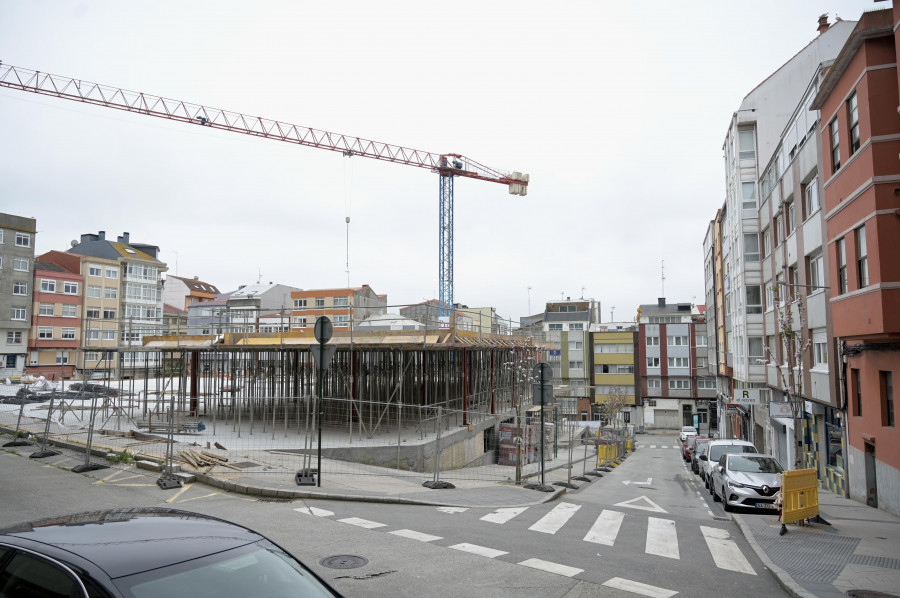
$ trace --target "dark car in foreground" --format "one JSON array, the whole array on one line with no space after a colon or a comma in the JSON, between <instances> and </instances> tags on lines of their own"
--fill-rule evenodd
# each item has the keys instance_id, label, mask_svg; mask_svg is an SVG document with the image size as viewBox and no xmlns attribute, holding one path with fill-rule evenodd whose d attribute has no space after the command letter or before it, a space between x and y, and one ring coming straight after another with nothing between
<instances>
[{"instance_id":1,"label":"dark car in foreground","mask_svg":"<svg viewBox=\"0 0 900 598\"><path fill-rule=\"evenodd\" d=\"M314 573L276 544L250 529L213 517L165 508L141 508L90 512L30 522L0 529L0 597L170 598L188 596L195 598L270 598L294 596L331 597L340 595Z\"/></svg>"}]
</instances>

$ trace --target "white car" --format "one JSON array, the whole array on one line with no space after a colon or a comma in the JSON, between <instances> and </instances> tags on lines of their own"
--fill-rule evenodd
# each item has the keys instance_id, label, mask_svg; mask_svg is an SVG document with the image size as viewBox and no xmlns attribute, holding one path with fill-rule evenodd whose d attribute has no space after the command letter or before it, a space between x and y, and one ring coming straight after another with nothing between
<instances>
[{"instance_id":1,"label":"white car","mask_svg":"<svg viewBox=\"0 0 900 598\"><path fill-rule=\"evenodd\" d=\"M683 443L691 436L697 435L697 430L692 426L685 426L681 429L680 438L681 442Z\"/></svg>"},{"instance_id":2,"label":"white car","mask_svg":"<svg viewBox=\"0 0 900 598\"><path fill-rule=\"evenodd\" d=\"M698 457L698 461L701 477L705 482L706 488L710 489L710 493L712 496L712 489L711 480L712 468L717 465L719 460L723 454L744 453L756 453L758 452L753 444L748 441L732 439L710 441L707 445L706 451Z\"/></svg>"}]
</instances>

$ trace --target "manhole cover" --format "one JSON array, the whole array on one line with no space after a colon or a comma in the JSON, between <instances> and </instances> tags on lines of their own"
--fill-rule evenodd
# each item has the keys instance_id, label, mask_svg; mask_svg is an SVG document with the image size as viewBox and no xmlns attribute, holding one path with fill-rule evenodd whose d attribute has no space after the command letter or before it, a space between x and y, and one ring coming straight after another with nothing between
<instances>
[{"instance_id":1,"label":"manhole cover","mask_svg":"<svg viewBox=\"0 0 900 598\"><path fill-rule=\"evenodd\" d=\"M856 589L847 591L847 595L853 598L896 598L896 595L874 590Z\"/></svg>"},{"instance_id":2,"label":"manhole cover","mask_svg":"<svg viewBox=\"0 0 900 598\"><path fill-rule=\"evenodd\" d=\"M232 463L231 465L238 468L242 469L256 467L260 464L248 461L242 461L244 462Z\"/></svg>"},{"instance_id":3,"label":"manhole cover","mask_svg":"<svg viewBox=\"0 0 900 598\"><path fill-rule=\"evenodd\" d=\"M361 567L368 564L368 560L361 556L349 555L337 555L333 556L327 557L320 561L320 565L330 568L337 569L349 569Z\"/></svg>"}]
</instances>

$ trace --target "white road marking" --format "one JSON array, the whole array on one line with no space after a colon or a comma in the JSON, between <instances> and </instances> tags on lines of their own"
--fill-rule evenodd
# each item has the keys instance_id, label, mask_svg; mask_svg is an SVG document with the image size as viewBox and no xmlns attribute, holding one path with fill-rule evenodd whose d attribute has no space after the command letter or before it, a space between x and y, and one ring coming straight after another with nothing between
<instances>
[{"instance_id":1,"label":"white road marking","mask_svg":"<svg viewBox=\"0 0 900 598\"><path fill-rule=\"evenodd\" d=\"M373 529L381 527L385 527L386 524L379 523L367 520L354 517L338 520L341 522L346 523L360 527L368 529Z\"/></svg>"},{"instance_id":2,"label":"white road marking","mask_svg":"<svg viewBox=\"0 0 900 598\"><path fill-rule=\"evenodd\" d=\"M669 598L679 592L617 577L616 577L605 582L601 585L638 594L652 598Z\"/></svg>"},{"instance_id":3,"label":"white road marking","mask_svg":"<svg viewBox=\"0 0 900 598\"><path fill-rule=\"evenodd\" d=\"M300 513L311 515L319 517L329 517L334 515L334 513L327 510L314 507L303 507L292 509Z\"/></svg>"},{"instance_id":4,"label":"white road marking","mask_svg":"<svg viewBox=\"0 0 900 598\"><path fill-rule=\"evenodd\" d=\"M649 478L645 481L633 482L629 480L622 481L623 484L628 485L634 484L635 485L650 485L652 482L652 477L647 477Z\"/></svg>"},{"instance_id":5,"label":"white road marking","mask_svg":"<svg viewBox=\"0 0 900 598\"><path fill-rule=\"evenodd\" d=\"M429 542L442 539L441 537L406 529L391 531L391 534L425 542Z\"/></svg>"},{"instance_id":6,"label":"white road marking","mask_svg":"<svg viewBox=\"0 0 900 598\"><path fill-rule=\"evenodd\" d=\"M731 535L727 530L716 528L701 526L701 530L703 534L710 552L718 568L756 575L751 565L741 552L735 541L731 539Z\"/></svg>"},{"instance_id":7,"label":"white road marking","mask_svg":"<svg viewBox=\"0 0 900 598\"><path fill-rule=\"evenodd\" d=\"M507 554L507 552L471 544L465 543L450 546L450 548L490 558L495 558L502 555Z\"/></svg>"},{"instance_id":8,"label":"white road marking","mask_svg":"<svg viewBox=\"0 0 900 598\"><path fill-rule=\"evenodd\" d=\"M624 518L624 513L608 510L603 510L588 533L584 538L585 541L601 544L609 546L613 546L621 525Z\"/></svg>"},{"instance_id":9,"label":"white road marking","mask_svg":"<svg viewBox=\"0 0 900 598\"><path fill-rule=\"evenodd\" d=\"M505 523L525 511L529 507L518 507L516 508L499 508L487 515L481 518L481 520L499 524Z\"/></svg>"},{"instance_id":10,"label":"white road marking","mask_svg":"<svg viewBox=\"0 0 900 598\"><path fill-rule=\"evenodd\" d=\"M655 503L646 496L641 496L631 500L617 503L613 506L619 506L669 514L669 513ZM638 502L642 501L646 504L633 504Z\"/></svg>"},{"instance_id":11,"label":"white road marking","mask_svg":"<svg viewBox=\"0 0 900 598\"><path fill-rule=\"evenodd\" d=\"M582 506L564 502L561 503L528 529L534 531L551 534L555 534Z\"/></svg>"},{"instance_id":12,"label":"white road marking","mask_svg":"<svg viewBox=\"0 0 900 598\"><path fill-rule=\"evenodd\" d=\"M656 449L657 447L657 445L652 445L648 448Z\"/></svg>"},{"instance_id":13,"label":"white road marking","mask_svg":"<svg viewBox=\"0 0 900 598\"><path fill-rule=\"evenodd\" d=\"M665 519L650 517L648 520L648 525L645 549L645 553L676 559L680 559L676 530L674 521Z\"/></svg>"},{"instance_id":14,"label":"white road marking","mask_svg":"<svg viewBox=\"0 0 900 598\"><path fill-rule=\"evenodd\" d=\"M455 507L437 507L438 511L450 514L456 514L464 512L469 508Z\"/></svg>"},{"instance_id":15,"label":"white road marking","mask_svg":"<svg viewBox=\"0 0 900 598\"><path fill-rule=\"evenodd\" d=\"M517 563L521 565L568 577L573 577L583 572L584 570L560 564L533 558Z\"/></svg>"}]
</instances>

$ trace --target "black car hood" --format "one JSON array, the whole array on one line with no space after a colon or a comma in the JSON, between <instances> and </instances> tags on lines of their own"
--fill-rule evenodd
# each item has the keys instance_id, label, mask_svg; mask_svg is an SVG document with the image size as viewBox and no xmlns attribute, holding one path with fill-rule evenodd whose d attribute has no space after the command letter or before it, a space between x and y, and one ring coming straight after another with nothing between
<instances>
[{"instance_id":1,"label":"black car hood","mask_svg":"<svg viewBox=\"0 0 900 598\"><path fill-rule=\"evenodd\" d=\"M197 558L263 540L262 536L240 526L198 514L166 509L150 508L146 509L127 509L86 513L31 522L0 530L0 543L5 538L18 538L51 546L90 561L102 569L113 579Z\"/></svg>"}]
</instances>

